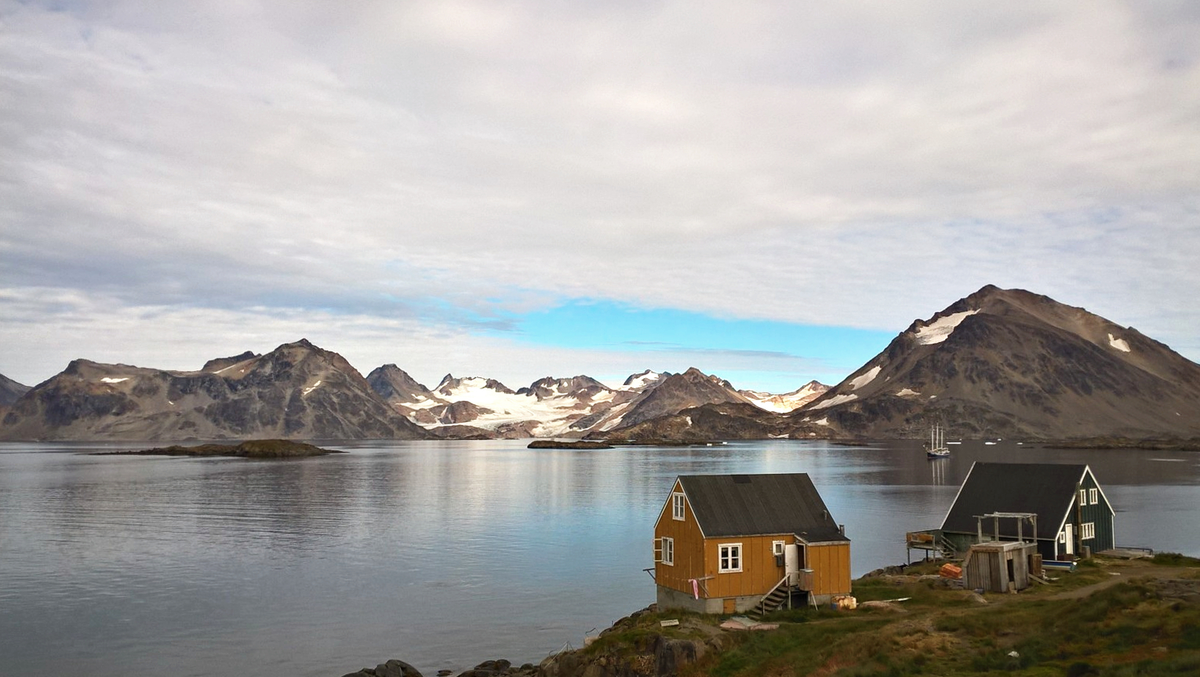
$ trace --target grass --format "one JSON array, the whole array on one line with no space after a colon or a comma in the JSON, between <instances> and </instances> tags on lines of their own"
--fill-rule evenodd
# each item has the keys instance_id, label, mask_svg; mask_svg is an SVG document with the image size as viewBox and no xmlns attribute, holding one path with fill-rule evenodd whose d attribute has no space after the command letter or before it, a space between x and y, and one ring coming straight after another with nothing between
<instances>
[{"instance_id":1,"label":"grass","mask_svg":"<svg viewBox=\"0 0 1200 677\"><path fill-rule=\"evenodd\" d=\"M1108 564L1093 562L1080 566L1076 572L1058 574L1054 585L1031 588L1018 595L986 594L987 605L972 600L968 592L945 588L937 582L896 576L857 580L853 591L859 601L912 598L892 605L902 610L837 611L807 608L778 612L765 620L782 623L777 631L732 634L733 646L685 669L687 677L707 675L714 677L789 677L816 674L840 677L893 676L933 674L949 676L982 674L1122 677L1200 674L1200 601L1166 582L1134 577L1076 598L1054 598L1065 592L1112 579ZM1195 568L1200 561L1176 555L1158 563Z\"/></svg>"},{"instance_id":2,"label":"grass","mask_svg":"<svg viewBox=\"0 0 1200 677\"><path fill-rule=\"evenodd\" d=\"M1200 568L1200 559L1185 556L1178 553L1157 553L1152 557L1150 561L1155 564L1168 566Z\"/></svg>"}]
</instances>

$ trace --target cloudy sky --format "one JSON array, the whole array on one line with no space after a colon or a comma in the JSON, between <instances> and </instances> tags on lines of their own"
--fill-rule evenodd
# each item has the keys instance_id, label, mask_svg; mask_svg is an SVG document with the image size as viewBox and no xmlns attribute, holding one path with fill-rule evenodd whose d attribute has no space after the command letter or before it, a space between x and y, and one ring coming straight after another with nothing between
<instances>
[{"instance_id":1,"label":"cloudy sky","mask_svg":"<svg viewBox=\"0 0 1200 677\"><path fill-rule=\"evenodd\" d=\"M345 355L361 372L392 361L432 387L444 373L495 376L515 388L544 375L619 378L645 368L715 372L743 387L788 391L813 378L834 384L883 348L897 332L987 284L1029 289L1133 327L1200 361L1200 4L1192 2L995 3L511 2L280 1L156 2L0 1L0 373L30 385L49 378L74 358L193 370L212 357L267 350L302 337Z\"/></svg>"}]
</instances>

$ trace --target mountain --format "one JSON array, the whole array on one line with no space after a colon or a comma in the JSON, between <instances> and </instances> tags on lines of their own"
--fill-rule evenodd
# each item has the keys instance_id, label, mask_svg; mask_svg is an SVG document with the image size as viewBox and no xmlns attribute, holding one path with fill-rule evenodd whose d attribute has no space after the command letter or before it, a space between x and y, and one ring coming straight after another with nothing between
<instances>
[{"instance_id":1,"label":"mountain","mask_svg":"<svg viewBox=\"0 0 1200 677\"><path fill-rule=\"evenodd\" d=\"M394 411L341 355L321 349L304 340L280 346L264 356L251 353L211 361L199 372L178 372L75 360L61 373L34 388L13 405L0 424L0 439L121 440L168 440L266 437L296 439L422 439L429 436L425 431Z\"/></svg>"},{"instance_id":2,"label":"mountain","mask_svg":"<svg viewBox=\"0 0 1200 677\"><path fill-rule=\"evenodd\" d=\"M814 400L827 391L830 387L813 380L794 391L782 394L773 394L751 390L738 390L741 394L753 404L764 410L779 413L788 413L797 409Z\"/></svg>"},{"instance_id":3,"label":"mountain","mask_svg":"<svg viewBox=\"0 0 1200 677\"><path fill-rule=\"evenodd\" d=\"M737 403L751 404L750 400L738 391L728 382L716 376L707 375L693 367L680 374L670 375L656 381L655 387L640 394L621 415L619 421L610 429L619 430L659 417L676 414L685 409L706 404Z\"/></svg>"},{"instance_id":4,"label":"mountain","mask_svg":"<svg viewBox=\"0 0 1200 677\"><path fill-rule=\"evenodd\" d=\"M31 388L19 383L0 374L0 408L10 406L15 402Z\"/></svg>"},{"instance_id":5,"label":"mountain","mask_svg":"<svg viewBox=\"0 0 1200 677\"><path fill-rule=\"evenodd\" d=\"M621 386L610 387L587 375L566 378L545 377L515 391L494 379L446 375L435 389L429 390L392 364L374 369L367 378L373 389L399 412L438 436L502 437L579 437L604 433L705 404L734 403L755 405L754 412L789 411L822 393L827 387L814 381L793 392L781 395L736 390L728 381L691 369L681 375L647 370L629 376Z\"/></svg>"},{"instance_id":6,"label":"mountain","mask_svg":"<svg viewBox=\"0 0 1200 677\"><path fill-rule=\"evenodd\" d=\"M922 437L933 421L943 422L952 436L1066 439L1109 437L1140 438L1200 436L1200 366L1130 327L1124 327L1089 312L1021 289L1003 290L989 285L924 320L917 320L889 344L886 349L825 394L789 416L797 432L823 427L833 434L878 437Z\"/></svg>"},{"instance_id":7,"label":"mountain","mask_svg":"<svg viewBox=\"0 0 1200 677\"><path fill-rule=\"evenodd\" d=\"M429 412L430 408L449 404L448 401L439 397L394 364L386 364L371 371L366 378L371 389L399 413L418 423L434 423L438 418Z\"/></svg>"},{"instance_id":8,"label":"mountain","mask_svg":"<svg viewBox=\"0 0 1200 677\"><path fill-rule=\"evenodd\" d=\"M373 371L368 379L374 389L398 411L437 435L516 438L583 435L583 431L573 425L584 418L600 421L612 406L632 399L637 394L610 388L590 377L581 375L570 378L545 377L515 391L496 380L482 377L455 377L448 373L431 392L413 380L392 364Z\"/></svg>"}]
</instances>

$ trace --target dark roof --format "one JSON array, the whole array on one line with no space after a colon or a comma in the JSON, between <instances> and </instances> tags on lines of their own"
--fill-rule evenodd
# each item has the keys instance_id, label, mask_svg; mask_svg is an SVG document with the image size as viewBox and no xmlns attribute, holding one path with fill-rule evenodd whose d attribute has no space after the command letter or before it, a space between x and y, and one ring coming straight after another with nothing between
<instances>
[{"instance_id":1,"label":"dark roof","mask_svg":"<svg viewBox=\"0 0 1200 677\"><path fill-rule=\"evenodd\" d=\"M788 474L724 475L693 475L678 477L694 514L705 537L745 536L763 534L795 534L809 542L848 541L833 519L808 475L803 473Z\"/></svg>"},{"instance_id":2,"label":"dark roof","mask_svg":"<svg viewBox=\"0 0 1200 677\"><path fill-rule=\"evenodd\" d=\"M942 531L977 534L977 516L997 512L1037 513L1037 538L1042 539L1054 539L1074 499L1077 486L1088 466L1076 464L993 463L975 461L942 525ZM1001 535L1016 536L1016 519L1000 519ZM984 520L983 529L985 537L994 532L992 520Z\"/></svg>"}]
</instances>

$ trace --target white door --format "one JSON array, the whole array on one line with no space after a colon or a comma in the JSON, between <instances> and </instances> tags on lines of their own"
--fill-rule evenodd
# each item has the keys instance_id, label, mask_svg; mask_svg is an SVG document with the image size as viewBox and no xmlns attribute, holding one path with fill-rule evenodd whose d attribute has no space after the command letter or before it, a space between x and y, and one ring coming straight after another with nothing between
<instances>
[{"instance_id":1,"label":"white door","mask_svg":"<svg viewBox=\"0 0 1200 677\"><path fill-rule=\"evenodd\" d=\"M1074 554L1075 541L1074 534L1074 527L1072 523L1066 523L1064 528L1065 538L1065 547L1064 552L1067 554Z\"/></svg>"}]
</instances>

